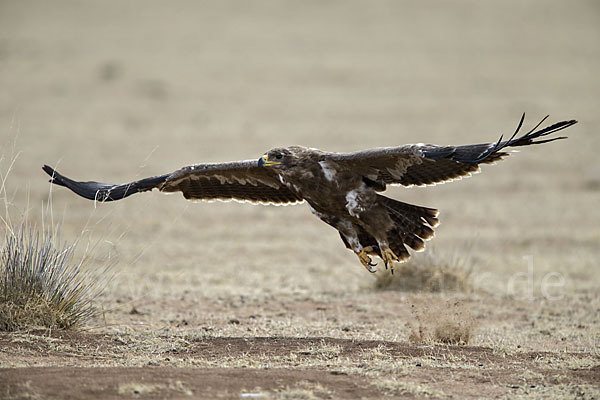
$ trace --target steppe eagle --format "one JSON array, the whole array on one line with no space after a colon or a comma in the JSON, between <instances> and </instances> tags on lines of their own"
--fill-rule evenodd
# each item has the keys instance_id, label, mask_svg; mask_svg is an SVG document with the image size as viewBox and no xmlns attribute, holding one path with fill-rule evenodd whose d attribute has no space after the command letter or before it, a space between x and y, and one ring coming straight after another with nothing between
<instances>
[{"instance_id":1,"label":"steppe eagle","mask_svg":"<svg viewBox=\"0 0 600 400\"><path fill-rule=\"evenodd\" d=\"M565 138L559 137L536 140L574 125L578 121L572 120L559 122L545 128L537 130L547 117L524 135L516 137L524 122L524 113L515 131L509 140L483 144L455 146L441 146L429 144L418 144L371 149L349 153L336 153L298 146L272 149L257 160L187 166L171 173L119 185L73 181L46 165L42 169L51 176L50 182L66 187L82 197L100 202L119 200L136 193L155 189L164 192L182 192L185 199L202 200L235 200L266 204L290 204L307 202L312 212L323 221L337 229L346 247L355 253L364 267L370 272L374 272L371 256L377 256L393 271L393 262L402 262L410 257L406 245L416 251L424 250L424 242L434 236L434 229L438 224L438 210L404 203L381 195L388 185L421 186L444 182L470 175L480 169L479 164L492 164L507 156L506 148L544 143Z\"/></svg>"}]
</instances>

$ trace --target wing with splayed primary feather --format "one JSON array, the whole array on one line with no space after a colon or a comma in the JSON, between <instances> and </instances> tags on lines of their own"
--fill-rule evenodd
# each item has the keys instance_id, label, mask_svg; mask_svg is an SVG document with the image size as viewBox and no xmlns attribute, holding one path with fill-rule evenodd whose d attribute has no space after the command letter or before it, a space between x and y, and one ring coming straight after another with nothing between
<instances>
[{"instance_id":1,"label":"wing with splayed primary feather","mask_svg":"<svg viewBox=\"0 0 600 400\"><path fill-rule=\"evenodd\" d=\"M62 175L47 165L42 169L52 177L51 182L68 188L77 194L85 198L98 201L112 201L121 199L136 193L157 189L164 192L182 192L185 198L193 200L234 200L268 204L286 204L302 202L302 197L285 187L269 169L258 167L255 160L215 164L199 164L185 167L172 173L140 180L120 185L107 184L91 181L85 182L75 181Z\"/></svg>"},{"instance_id":2,"label":"wing with splayed primary feather","mask_svg":"<svg viewBox=\"0 0 600 400\"><path fill-rule=\"evenodd\" d=\"M350 168L361 174L380 190L384 190L387 184L398 184L406 186L416 185L420 186L444 182L466 176L478 171L480 164L493 164L509 154L504 148L546 143L566 137L556 137L548 139L536 140L574 125L578 121L572 120L559 122L545 128L537 130L547 117L524 135L516 137L524 121L525 114L523 114L516 130L509 140L503 141L502 137L496 142L492 143L457 146L440 146L428 144L408 145L397 147L382 148L342 154L332 154L331 159L338 162L346 168Z\"/></svg>"}]
</instances>

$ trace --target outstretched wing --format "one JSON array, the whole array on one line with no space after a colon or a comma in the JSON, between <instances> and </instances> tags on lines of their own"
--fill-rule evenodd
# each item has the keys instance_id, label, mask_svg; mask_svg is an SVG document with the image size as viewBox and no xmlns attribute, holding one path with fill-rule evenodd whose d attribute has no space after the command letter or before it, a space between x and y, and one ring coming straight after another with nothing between
<instances>
[{"instance_id":1,"label":"outstretched wing","mask_svg":"<svg viewBox=\"0 0 600 400\"><path fill-rule=\"evenodd\" d=\"M421 186L443 182L468 175L479 170L479 164L490 164L500 160L509 154L503 149L510 147L538 144L566 138L561 137L539 140L534 140L573 126L578 121L572 120L559 122L545 128L537 130L547 117L543 119L531 130L522 136L516 137L524 121L525 114L523 114L516 130L509 140L503 141L503 136L496 142L492 143L457 146L440 146L429 144L407 145L398 147L380 148L344 154L332 154L331 159L338 162L346 168L350 168L361 174L379 190L384 190L387 184L400 184L406 186L416 185Z\"/></svg>"},{"instance_id":2,"label":"outstretched wing","mask_svg":"<svg viewBox=\"0 0 600 400\"><path fill-rule=\"evenodd\" d=\"M53 178L49 182L68 188L77 194L85 198L98 201L112 201L121 199L136 193L157 189L163 192L182 192L185 198L195 200L233 200L246 201L254 203L275 204L297 203L303 200L297 193L293 192L280 182L270 169L258 167L256 159L246 161L215 164L199 164L185 167L172 173L140 180L120 185L106 184L92 181L84 182L75 181L62 175L47 165L43 166L44 171Z\"/></svg>"}]
</instances>

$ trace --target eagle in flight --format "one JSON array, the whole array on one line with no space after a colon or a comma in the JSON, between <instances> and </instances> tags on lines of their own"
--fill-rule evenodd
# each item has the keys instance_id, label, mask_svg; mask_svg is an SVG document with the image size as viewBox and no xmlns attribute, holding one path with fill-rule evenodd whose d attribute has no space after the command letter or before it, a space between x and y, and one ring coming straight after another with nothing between
<instances>
[{"instance_id":1,"label":"eagle in flight","mask_svg":"<svg viewBox=\"0 0 600 400\"><path fill-rule=\"evenodd\" d=\"M550 142L564 137L544 138L549 135L574 125L576 120L563 121L538 130L547 117L522 136L517 136L524 122L524 113L515 131L508 140L501 139L492 143L456 146L441 146L429 144L419 144L370 149L351 153L336 153L298 146L272 149L257 160L210 164L195 164L167 174L118 185L75 181L62 175L47 165L42 168L51 178L50 182L67 188L84 198L101 202L119 200L136 193L157 189L163 192L181 192L187 200L234 200L265 204L295 204L307 202L313 214L339 231L340 236L346 247L355 253L364 267L370 272L375 272L371 256L378 256L393 274L393 263L407 260L410 256L406 246L416 251L424 251L425 241L434 237L434 229L438 224L438 210L406 203L381 195L389 185L417 186L432 185L471 175L480 169L479 164L492 164L509 155L506 148Z\"/></svg>"}]
</instances>

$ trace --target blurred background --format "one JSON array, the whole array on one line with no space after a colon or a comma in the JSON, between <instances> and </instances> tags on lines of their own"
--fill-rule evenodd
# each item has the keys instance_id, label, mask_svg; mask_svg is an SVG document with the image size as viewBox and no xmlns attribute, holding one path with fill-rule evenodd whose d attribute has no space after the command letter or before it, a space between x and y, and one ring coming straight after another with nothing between
<instances>
[{"instance_id":1,"label":"blurred background","mask_svg":"<svg viewBox=\"0 0 600 400\"><path fill-rule=\"evenodd\" d=\"M471 179L426 189L393 188L387 193L396 199L440 209L442 221L432 245L439 253L456 254L469 247L478 272L489 274L482 285L494 290L506 272L525 270L524 256L533 255L545 269L571 273L576 263L580 275L568 275L572 285L585 285L598 262L600 179L598 125L600 121L600 3L593 1L301 1L23 1L0 1L0 140L5 194L13 220L24 214L39 224L46 202L52 199L52 218L63 223L63 237L71 240L84 232L92 232L101 252L117 260L124 289L138 295L149 287L168 294L188 285L198 291L251 293L290 290L349 292L360 289L368 277L352 253L345 250L336 232L312 216L306 207L254 207L232 203L191 204L178 195L142 194L118 203L97 205L60 188L51 188L40 166L47 163L73 179L119 183L168 172L192 163L256 159L271 147L299 144L331 151L346 151L411 143L462 144L492 141L514 130L522 112L527 112L526 129L550 113L549 123L574 118L581 122L568 130L569 140L529 149ZM230 279L243 273L243 280Z\"/></svg>"}]
</instances>

